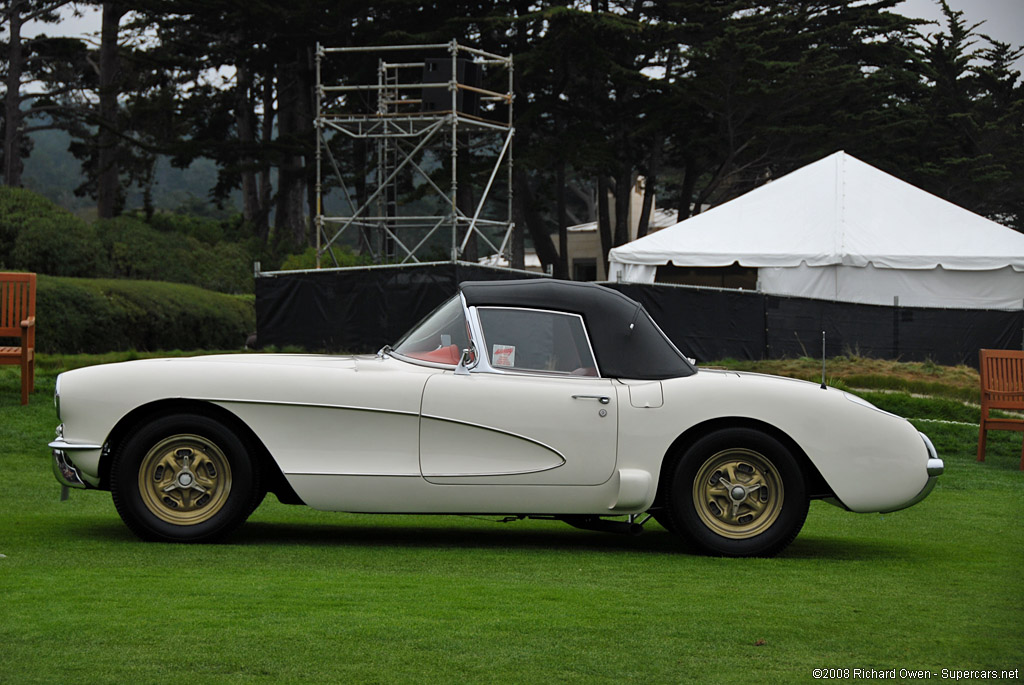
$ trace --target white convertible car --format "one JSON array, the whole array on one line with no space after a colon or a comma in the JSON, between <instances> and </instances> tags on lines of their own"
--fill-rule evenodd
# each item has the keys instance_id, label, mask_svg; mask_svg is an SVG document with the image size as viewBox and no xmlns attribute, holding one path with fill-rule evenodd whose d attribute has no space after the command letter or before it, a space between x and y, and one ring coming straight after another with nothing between
<instances>
[{"instance_id":1,"label":"white convertible car","mask_svg":"<svg viewBox=\"0 0 1024 685\"><path fill-rule=\"evenodd\" d=\"M637 534L651 517L700 552L729 556L773 555L790 543L801 529L810 499L821 498L853 512L886 512L908 507L927 496L944 467L929 440L908 422L846 392L807 382L762 375L694 368L637 302L600 285L542 280L468 283L397 343L373 356L247 354L136 361L85 368L60 374L55 388L59 425L52 449L55 476L64 486L110 490L118 512L130 529L146 540L205 541L221 538L242 524L269 491L283 502L348 512L486 514L520 518L554 518L582 528Z\"/></svg>"}]
</instances>

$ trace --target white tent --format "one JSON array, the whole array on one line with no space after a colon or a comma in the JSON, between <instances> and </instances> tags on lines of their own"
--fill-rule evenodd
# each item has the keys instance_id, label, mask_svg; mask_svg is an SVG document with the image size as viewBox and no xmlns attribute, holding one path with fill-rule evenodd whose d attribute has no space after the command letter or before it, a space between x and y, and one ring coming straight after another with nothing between
<instances>
[{"instance_id":1,"label":"white tent","mask_svg":"<svg viewBox=\"0 0 1024 685\"><path fill-rule=\"evenodd\" d=\"M612 280L653 283L657 266L670 263L682 267L722 267L734 264L758 269L758 290L765 293L874 304L892 304L896 296L901 306L949 307L991 309L1020 309L1024 304L1024 235L966 210L893 177L840 151L724 204L658 232L610 251Z\"/></svg>"}]
</instances>

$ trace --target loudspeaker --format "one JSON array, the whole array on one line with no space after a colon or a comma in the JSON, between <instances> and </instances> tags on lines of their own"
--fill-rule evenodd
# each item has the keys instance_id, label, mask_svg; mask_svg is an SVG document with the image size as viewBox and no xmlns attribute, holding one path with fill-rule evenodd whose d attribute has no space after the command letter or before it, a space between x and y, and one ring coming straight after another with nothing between
<instances>
[{"instance_id":1,"label":"loudspeaker","mask_svg":"<svg viewBox=\"0 0 1024 685\"><path fill-rule=\"evenodd\" d=\"M423 84L446 83L452 80L452 58L425 59L422 80ZM436 88L422 88L423 112L451 111L451 94L448 89ZM481 69L479 64L467 59L457 59L456 64L456 80L459 84L479 88L481 81ZM456 95L456 111L478 117L480 108L480 93L459 89Z\"/></svg>"}]
</instances>

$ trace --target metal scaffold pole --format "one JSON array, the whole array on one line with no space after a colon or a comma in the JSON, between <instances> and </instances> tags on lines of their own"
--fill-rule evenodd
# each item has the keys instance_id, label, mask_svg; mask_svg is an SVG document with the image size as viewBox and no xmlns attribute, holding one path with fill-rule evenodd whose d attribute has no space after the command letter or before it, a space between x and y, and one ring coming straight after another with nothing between
<instances>
[{"instance_id":1,"label":"metal scaffold pole","mask_svg":"<svg viewBox=\"0 0 1024 685\"><path fill-rule=\"evenodd\" d=\"M464 46L453 40L445 44L333 48L316 46L316 197L317 269L325 256L332 265L338 264L334 249L343 244L371 258L375 264L405 264L439 260L438 255L454 262L479 254L493 263L511 263L512 207L513 74L511 58Z\"/></svg>"}]
</instances>

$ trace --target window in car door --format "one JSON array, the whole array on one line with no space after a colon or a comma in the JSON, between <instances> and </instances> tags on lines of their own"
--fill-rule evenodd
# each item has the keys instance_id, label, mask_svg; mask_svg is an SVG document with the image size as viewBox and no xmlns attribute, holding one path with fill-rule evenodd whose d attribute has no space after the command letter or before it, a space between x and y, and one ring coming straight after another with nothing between
<instances>
[{"instance_id":1,"label":"window in car door","mask_svg":"<svg viewBox=\"0 0 1024 685\"><path fill-rule=\"evenodd\" d=\"M491 368L498 371L506 371L560 375L600 376L582 318L577 314L541 310L499 307L479 307L478 316L484 340L481 351L485 354Z\"/></svg>"}]
</instances>

